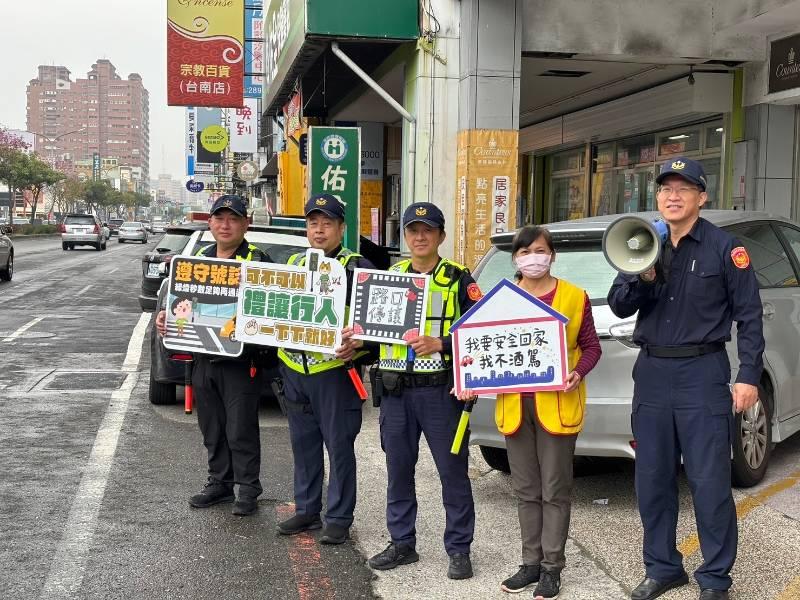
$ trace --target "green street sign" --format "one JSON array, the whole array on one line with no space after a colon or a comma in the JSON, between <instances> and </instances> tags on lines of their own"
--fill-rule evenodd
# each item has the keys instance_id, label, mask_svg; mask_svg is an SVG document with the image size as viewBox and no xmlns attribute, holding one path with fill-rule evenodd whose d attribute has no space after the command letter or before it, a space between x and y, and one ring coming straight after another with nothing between
<instances>
[{"instance_id":1,"label":"green street sign","mask_svg":"<svg viewBox=\"0 0 800 600\"><path fill-rule=\"evenodd\" d=\"M338 198L345 206L345 217L346 229L344 246L354 251L358 251L359 230L361 158L360 127L331 127L311 126L308 135L308 187L309 197L321 193L329 193Z\"/></svg>"}]
</instances>

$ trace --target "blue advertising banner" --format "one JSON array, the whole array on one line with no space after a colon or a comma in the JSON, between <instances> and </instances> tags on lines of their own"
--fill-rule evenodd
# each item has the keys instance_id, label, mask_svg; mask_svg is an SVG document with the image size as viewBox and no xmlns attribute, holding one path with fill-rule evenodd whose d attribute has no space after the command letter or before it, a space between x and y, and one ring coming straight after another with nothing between
<instances>
[{"instance_id":1,"label":"blue advertising banner","mask_svg":"<svg viewBox=\"0 0 800 600\"><path fill-rule=\"evenodd\" d=\"M246 3L245 12L245 62L244 97L260 98L262 94L264 67L264 40L263 17L263 6L261 0L251 0Z\"/></svg>"}]
</instances>

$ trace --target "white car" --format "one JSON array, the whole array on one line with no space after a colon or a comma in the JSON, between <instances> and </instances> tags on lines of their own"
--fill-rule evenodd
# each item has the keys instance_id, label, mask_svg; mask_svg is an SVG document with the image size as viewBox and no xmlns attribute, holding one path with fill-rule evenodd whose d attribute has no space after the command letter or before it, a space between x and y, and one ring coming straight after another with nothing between
<instances>
[{"instance_id":1,"label":"white car","mask_svg":"<svg viewBox=\"0 0 800 600\"><path fill-rule=\"evenodd\" d=\"M736 416L737 439L733 449L732 472L734 486L752 486L761 481L767 469L773 443L782 441L800 430L800 241L800 224L753 211L703 210L701 216L736 236L747 249L760 286L765 338L764 366L759 393L760 401L752 408ZM587 403L584 429L577 438L577 455L635 458L635 445L631 430L632 368L639 351L631 338L636 318L620 319L611 312L605 298L617 273L606 261L601 248L602 233L619 214L548 224L558 254L551 272L585 289L590 298L595 326L600 339L603 353L598 365L587 377ZM508 471L504 439L494 424L494 398L479 398L472 412L470 443L478 445L490 466ZM510 249L514 231L492 237L493 246L475 270L475 277L485 293L503 278L513 279ZM727 345L733 380L739 368L734 329L732 342ZM654 220L658 213L638 213L643 219Z\"/></svg>"},{"instance_id":2,"label":"white car","mask_svg":"<svg viewBox=\"0 0 800 600\"><path fill-rule=\"evenodd\" d=\"M148 233L142 222L133 222L127 221L122 223L118 231L118 243L121 243L129 241L138 241L145 245L148 240Z\"/></svg>"}]
</instances>

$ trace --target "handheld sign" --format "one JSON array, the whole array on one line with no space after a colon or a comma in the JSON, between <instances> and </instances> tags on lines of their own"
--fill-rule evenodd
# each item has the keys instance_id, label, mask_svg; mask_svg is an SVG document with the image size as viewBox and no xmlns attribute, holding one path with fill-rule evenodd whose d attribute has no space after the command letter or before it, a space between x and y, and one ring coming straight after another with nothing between
<instances>
[{"instance_id":1,"label":"handheld sign","mask_svg":"<svg viewBox=\"0 0 800 600\"><path fill-rule=\"evenodd\" d=\"M169 349L195 353L236 357L242 354L243 346L233 336L242 262L214 258L177 256L171 263L166 312L167 332L163 339L164 346Z\"/></svg>"}]
</instances>

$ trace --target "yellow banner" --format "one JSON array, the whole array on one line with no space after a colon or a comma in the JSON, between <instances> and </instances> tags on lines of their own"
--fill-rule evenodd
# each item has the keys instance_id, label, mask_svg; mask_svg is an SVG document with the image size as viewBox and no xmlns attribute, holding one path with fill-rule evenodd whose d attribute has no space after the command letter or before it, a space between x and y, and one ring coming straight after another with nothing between
<instances>
[{"instance_id":1,"label":"yellow banner","mask_svg":"<svg viewBox=\"0 0 800 600\"><path fill-rule=\"evenodd\" d=\"M216 36L232 37L243 44L244 38L244 0L167 0L168 20L197 38L208 38Z\"/></svg>"},{"instance_id":2,"label":"yellow banner","mask_svg":"<svg viewBox=\"0 0 800 600\"><path fill-rule=\"evenodd\" d=\"M383 197L383 180L366 180L362 179L361 184L360 211L360 234L370 239L372 230L372 208L381 208Z\"/></svg>"},{"instance_id":3,"label":"yellow banner","mask_svg":"<svg viewBox=\"0 0 800 600\"><path fill-rule=\"evenodd\" d=\"M456 259L472 270L489 250L491 235L515 229L516 214L518 156L518 130L483 130L463 130L458 133L457 173L456 192Z\"/></svg>"}]
</instances>

